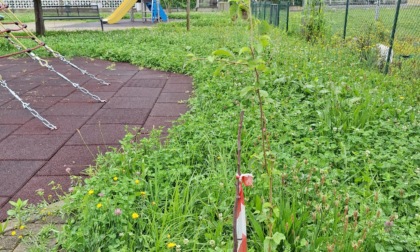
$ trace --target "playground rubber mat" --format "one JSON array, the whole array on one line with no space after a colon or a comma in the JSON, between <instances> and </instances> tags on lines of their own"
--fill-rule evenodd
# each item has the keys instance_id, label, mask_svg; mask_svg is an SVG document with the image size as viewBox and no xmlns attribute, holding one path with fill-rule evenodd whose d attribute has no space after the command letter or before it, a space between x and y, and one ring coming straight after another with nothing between
<instances>
[{"instance_id":1,"label":"playground rubber mat","mask_svg":"<svg viewBox=\"0 0 420 252\"><path fill-rule=\"evenodd\" d=\"M86 58L73 58L73 63L111 84L109 86L103 85L56 59L48 59L51 65L70 79L108 102L102 103L94 100L81 92L55 74L29 58L20 59L0 59L0 73L10 88L34 109L59 129L51 130L45 126L27 110L4 88L0 86L0 221L5 219L10 200L28 199L30 203L38 203L41 199L35 191L42 189L45 197L57 198L50 185L51 180L61 185L64 191L68 190L70 183L68 168L72 169L71 174L84 176L83 172L89 165L94 165L97 154L119 146L119 142L125 135L127 131L140 133L140 137L146 137L152 128L164 127L162 137L166 137L166 129L171 126L173 121L188 110L186 102L192 89L192 80L189 76L141 68L125 63L118 63Z\"/></svg>"}]
</instances>

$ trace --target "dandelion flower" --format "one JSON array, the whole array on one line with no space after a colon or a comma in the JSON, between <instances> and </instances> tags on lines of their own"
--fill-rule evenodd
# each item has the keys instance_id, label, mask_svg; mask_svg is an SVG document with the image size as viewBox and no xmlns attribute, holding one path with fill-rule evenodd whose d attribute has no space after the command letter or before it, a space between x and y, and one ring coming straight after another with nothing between
<instances>
[{"instance_id":1,"label":"dandelion flower","mask_svg":"<svg viewBox=\"0 0 420 252\"><path fill-rule=\"evenodd\" d=\"M141 196L146 196L146 192L143 191L141 192L140 193Z\"/></svg>"},{"instance_id":2,"label":"dandelion flower","mask_svg":"<svg viewBox=\"0 0 420 252\"><path fill-rule=\"evenodd\" d=\"M135 184L139 184L140 182L137 178L135 181Z\"/></svg>"},{"instance_id":3,"label":"dandelion flower","mask_svg":"<svg viewBox=\"0 0 420 252\"><path fill-rule=\"evenodd\" d=\"M23 237L21 234L18 238L18 239L22 239Z\"/></svg>"},{"instance_id":4,"label":"dandelion flower","mask_svg":"<svg viewBox=\"0 0 420 252\"><path fill-rule=\"evenodd\" d=\"M170 234L167 234L167 238L170 239L171 235L170 237Z\"/></svg>"},{"instance_id":5,"label":"dandelion flower","mask_svg":"<svg viewBox=\"0 0 420 252\"><path fill-rule=\"evenodd\" d=\"M23 225L22 225L18 228L21 230L22 230L26 227Z\"/></svg>"},{"instance_id":6,"label":"dandelion flower","mask_svg":"<svg viewBox=\"0 0 420 252\"><path fill-rule=\"evenodd\" d=\"M93 191L92 189L88 191L88 194L91 195L94 193L94 189Z\"/></svg>"},{"instance_id":7,"label":"dandelion flower","mask_svg":"<svg viewBox=\"0 0 420 252\"><path fill-rule=\"evenodd\" d=\"M102 204L100 203L99 202L96 206L98 209L102 207Z\"/></svg>"},{"instance_id":8,"label":"dandelion flower","mask_svg":"<svg viewBox=\"0 0 420 252\"><path fill-rule=\"evenodd\" d=\"M119 180L117 179L119 178L115 176L113 179L115 181Z\"/></svg>"},{"instance_id":9,"label":"dandelion flower","mask_svg":"<svg viewBox=\"0 0 420 252\"><path fill-rule=\"evenodd\" d=\"M167 248L171 249L172 248L176 247L176 243L171 242L167 244Z\"/></svg>"},{"instance_id":10,"label":"dandelion flower","mask_svg":"<svg viewBox=\"0 0 420 252\"><path fill-rule=\"evenodd\" d=\"M12 231L11 234L13 236L17 235L16 234L16 231Z\"/></svg>"},{"instance_id":11,"label":"dandelion flower","mask_svg":"<svg viewBox=\"0 0 420 252\"><path fill-rule=\"evenodd\" d=\"M140 218L139 217L138 213L133 213L132 216L133 220L134 219Z\"/></svg>"}]
</instances>

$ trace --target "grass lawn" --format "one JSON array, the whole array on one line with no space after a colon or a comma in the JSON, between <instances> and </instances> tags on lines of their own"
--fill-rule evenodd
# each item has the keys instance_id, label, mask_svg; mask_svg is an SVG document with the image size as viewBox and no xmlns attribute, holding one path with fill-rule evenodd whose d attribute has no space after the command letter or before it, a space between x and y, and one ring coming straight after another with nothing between
<instances>
[{"instance_id":1,"label":"grass lawn","mask_svg":"<svg viewBox=\"0 0 420 252\"><path fill-rule=\"evenodd\" d=\"M308 44L297 34L287 35L263 24L256 26L252 37L245 21L232 22L228 16L217 13L193 13L191 32L185 30L185 21L157 25L154 29L146 29L103 32L49 32L42 38L50 46L68 57L81 56L104 59L192 75L194 79L194 93L189 102L190 109L169 132L169 139L163 146L159 140L159 131L155 131L150 138L137 141L129 134L123 139L121 148L99 157L97 165L87 172L91 175L82 185L75 182L73 191L64 198L66 203L62 210L69 222L57 235L60 245L66 251L232 251L232 214L235 197L236 152L239 115L241 110L245 112L242 135L242 172L254 174L254 187L245 188L249 251L309 251L415 251L419 249L420 223L420 192L419 81L418 76L394 69L393 75L385 76L375 69L369 68L349 46L333 42ZM34 250L43 251L45 244L35 243ZM0 48L12 50L4 41L0 41Z\"/></svg>"}]
</instances>

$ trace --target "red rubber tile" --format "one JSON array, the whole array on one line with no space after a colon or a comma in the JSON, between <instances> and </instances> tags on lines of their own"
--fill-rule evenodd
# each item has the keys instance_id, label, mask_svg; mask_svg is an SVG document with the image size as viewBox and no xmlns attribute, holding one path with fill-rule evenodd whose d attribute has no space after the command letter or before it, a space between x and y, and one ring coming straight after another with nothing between
<instances>
[{"instance_id":1,"label":"red rubber tile","mask_svg":"<svg viewBox=\"0 0 420 252\"><path fill-rule=\"evenodd\" d=\"M152 110L150 114L150 116L157 117L177 117L184 113L188 111L188 108L186 104L163 103L162 103L156 103Z\"/></svg>"},{"instance_id":2,"label":"red rubber tile","mask_svg":"<svg viewBox=\"0 0 420 252\"><path fill-rule=\"evenodd\" d=\"M0 146L8 146L0 151L0 160L47 160L53 156L57 151L66 141L71 135L11 135L6 138L0 142Z\"/></svg>"},{"instance_id":3,"label":"red rubber tile","mask_svg":"<svg viewBox=\"0 0 420 252\"><path fill-rule=\"evenodd\" d=\"M123 96L128 97L132 96L139 97L158 97L162 89L160 88L155 88L135 87L122 87L115 95L116 97Z\"/></svg>"},{"instance_id":4,"label":"red rubber tile","mask_svg":"<svg viewBox=\"0 0 420 252\"><path fill-rule=\"evenodd\" d=\"M23 124L27 122L33 118L32 114L27 110L22 108L20 109L13 110L9 109L5 109L4 107L0 108L0 125L7 124ZM39 113L43 111L41 110L37 110Z\"/></svg>"},{"instance_id":5,"label":"red rubber tile","mask_svg":"<svg viewBox=\"0 0 420 252\"><path fill-rule=\"evenodd\" d=\"M133 109L138 108L152 108L154 104L157 99L157 97L150 98L148 97L113 97L108 101L104 107L105 108L111 108L115 109L122 108L129 108Z\"/></svg>"},{"instance_id":6,"label":"red rubber tile","mask_svg":"<svg viewBox=\"0 0 420 252\"><path fill-rule=\"evenodd\" d=\"M1 125L0 128L0 141L5 138L19 127L21 125Z\"/></svg>"},{"instance_id":7,"label":"red rubber tile","mask_svg":"<svg viewBox=\"0 0 420 252\"><path fill-rule=\"evenodd\" d=\"M109 83L111 84L109 85L105 85L101 84L94 80L90 80L85 84L82 86L91 92L95 93L98 92L115 92L119 90L125 83L124 81L120 80L115 80L107 78L108 79L103 79Z\"/></svg>"},{"instance_id":8,"label":"red rubber tile","mask_svg":"<svg viewBox=\"0 0 420 252\"><path fill-rule=\"evenodd\" d=\"M161 129L162 125L163 127L162 132L165 133L167 132L168 128L170 128L175 120L177 120L178 117L156 117L150 116L152 117L148 117L148 118L145 124L144 124L142 133L148 133L153 129Z\"/></svg>"},{"instance_id":9,"label":"red rubber tile","mask_svg":"<svg viewBox=\"0 0 420 252\"><path fill-rule=\"evenodd\" d=\"M55 192L52 189L52 185L49 185L53 180L55 184L59 184L62 186L63 190L67 192L69 187L71 186L71 182L69 176L33 176L18 193L13 196L12 200L15 201L19 198L24 200L28 199L28 203L33 204L38 203L42 198L37 194L37 190L42 189L44 190L44 197L47 198L50 194L53 201L58 199L58 196L56 196L56 193L63 194L60 190ZM7 204L6 207L7 209Z\"/></svg>"},{"instance_id":10,"label":"red rubber tile","mask_svg":"<svg viewBox=\"0 0 420 252\"><path fill-rule=\"evenodd\" d=\"M41 161L0 161L0 196L5 197L11 197L40 169L45 162Z\"/></svg>"},{"instance_id":11,"label":"red rubber tile","mask_svg":"<svg viewBox=\"0 0 420 252\"><path fill-rule=\"evenodd\" d=\"M9 198L10 197L0 197L0 209L2 207L8 202Z\"/></svg>"},{"instance_id":12,"label":"red rubber tile","mask_svg":"<svg viewBox=\"0 0 420 252\"><path fill-rule=\"evenodd\" d=\"M118 145L120 140L126 135L126 127L130 130L134 127L141 128L141 125L131 125L127 126L122 124L103 124L99 125L85 125L80 129L80 133L75 134L65 145Z\"/></svg>"},{"instance_id":13,"label":"red rubber tile","mask_svg":"<svg viewBox=\"0 0 420 252\"><path fill-rule=\"evenodd\" d=\"M59 115L64 116L62 115L73 116L88 116L92 115L101 108L104 104L105 103L101 103L98 102L94 103L58 103L54 105L48 109L43 112L42 115Z\"/></svg>"},{"instance_id":14,"label":"red rubber tile","mask_svg":"<svg viewBox=\"0 0 420 252\"><path fill-rule=\"evenodd\" d=\"M119 76L130 76L130 77L138 73L138 70L107 70L109 69L105 70L100 73L102 77L103 76Z\"/></svg>"},{"instance_id":15,"label":"red rubber tile","mask_svg":"<svg viewBox=\"0 0 420 252\"><path fill-rule=\"evenodd\" d=\"M24 102L29 103L31 108L36 109L45 109L50 107L61 100L62 98L58 97L54 97L28 96L23 96L21 97ZM8 109L18 109L22 108L22 103L15 99L7 103L2 106Z\"/></svg>"},{"instance_id":16,"label":"red rubber tile","mask_svg":"<svg viewBox=\"0 0 420 252\"><path fill-rule=\"evenodd\" d=\"M143 125L145 121L151 110L152 109L102 109L96 113L86 124L94 124L98 125L99 123L104 124L112 124Z\"/></svg>"},{"instance_id":17,"label":"red rubber tile","mask_svg":"<svg viewBox=\"0 0 420 252\"><path fill-rule=\"evenodd\" d=\"M7 90L6 90L1 87L0 88L0 107L4 104L12 100L12 95L9 94Z\"/></svg>"},{"instance_id":18,"label":"red rubber tile","mask_svg":"<svg viewBox=\"0 0 420 252\"><path fill-rule=\"evenodd\" d=\"M69 175L65 169L71 168L71 175L79 175L83 174L83 171L91 165L95 165L95 160L99 152L100 153L104 153L110 150L111 148L106 146L90 145L85 145L81 146L64 146L38 171L37 175L55 175Z\"/></svg>"},{"instance_id":19,"label":"red rubber tile","mask_svg":"<svg viewBox=\"0 0 420 252\"><path fill-rule=\"evenodd\" d=\"M182 101L183 102L187 101L189 98L189 94L187 93L161 93L157 101L159 103L178 103Z\"/></svg>"},{"instance_id":20,"label":"red rubber tile","mask_svg":"<svg viewBox=\"0 0 420 252\"><path fill-rule=\"evenodd\" d=\"M35 134L39 135L43 134L47 135L66 134L74 134L78 128L79 128L90 118L86 116L44 116L47 120L59 129L51 130L42 124L41 121L34 117L30 122L26 123L16 131L14 133L15 135L26 134Z\"/></svg>"},{"instance_id":21,"label":"red rubber tile","mask_svg":"<svg viewBox=\"0 0 420 252\"><path fill-rule=\"evenodd\" d=\"M67 87L59 86L47 86L43 85L35 88L25 93L25 96L39 96L44 97L48 96L55 97L63 97L67 96L76 91L76 89L69 84Z\"/></svg>"},{"instance_id":22,"label":"red rubber tile","mask_svg":"<svg viewBox=\"0 0 420 252\"><path fill-rule=\"evenodd\" d=\"M142 70L133 76L133 79L165 79L165 80L169 77L169 73L160 71L150 70Z\"/></svg>"},{"instance_id":23,"label":"red rubber tile","mask_svg":"<svg viewBox=\"0 0 420 252\"><path fill-rule=\"evenodd\" d=\"M75 92L66 97L61 100L62 103L70 102L71 103L96 103L96 101L89 97L79 92ZM116 93L113 92L95 92L93 93L101 98L101 99L108 100Z\"/></svg>"},{"instance_id":24,"label":"red rubber tile","mask_svg":"<svg viewBox=\"0 0 420 252\"><path fill-rule=\"evenodd\" d=\"M162 92L167 93L188 93L192 91L192 84L173 84L169 85L165 85L165 86Z\"/></svg>"},{"instance_id":25,"label":"red rubber tile","mask_svg":"<svg viewBox=\"0 0 420 252\"><path fill-rule=\"evenodd\" d=\"M128 87L138 87L157 88L163 88L165 85L167 80L165 79L130 79L125 86Z\"/></svg>"}]
</instances>

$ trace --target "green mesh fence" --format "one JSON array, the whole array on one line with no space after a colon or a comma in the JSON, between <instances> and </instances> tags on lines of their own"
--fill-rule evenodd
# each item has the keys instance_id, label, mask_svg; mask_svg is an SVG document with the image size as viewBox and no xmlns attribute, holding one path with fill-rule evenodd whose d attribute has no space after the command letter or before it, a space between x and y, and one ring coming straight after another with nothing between
<instances>
[{"instance_id":1,"label":"green mesh fence","mask_svg":"<svg viewBox=\"0 0 420 252\"><path fill-rule=\"evenodd\" d=\"M330 33L341 36L346 32L346 38L352 38L356 39L362 36L366 36L373 40L372 42L379 43L389 46L390 38L394 23L397 7L395 0L368 0L370 1L356 2L350 1L348 7L347 27L344 26L346 7L346 2L337 2L331 1L325 3L325 15ZM401 3L398 20L396 24L396 30L394 44L394 54L406 57L411 56L420 52L420 0L402 0Z\"/></svg>"},{"instance_id":2,"label":"green mesh fence","mask_svg":"<svg viewBox=\"0 0 420 252\"><path fill-rule=\"evenodd\" d=\"M255 2L251 2L252 15L260 20L264 20L271 24L287 31L288 27L289 6L289 2L281 2L261 1Z\"/></svg>"}]
</instances>

